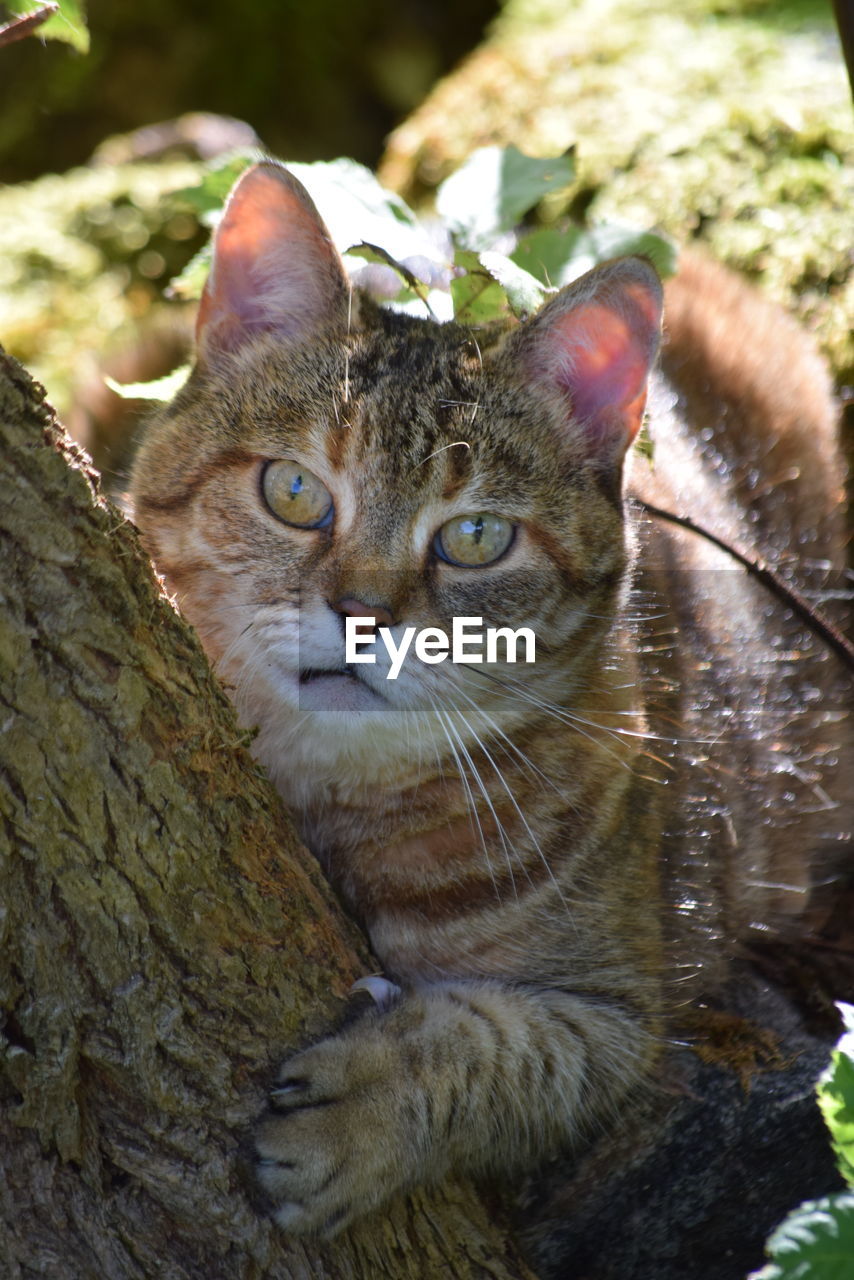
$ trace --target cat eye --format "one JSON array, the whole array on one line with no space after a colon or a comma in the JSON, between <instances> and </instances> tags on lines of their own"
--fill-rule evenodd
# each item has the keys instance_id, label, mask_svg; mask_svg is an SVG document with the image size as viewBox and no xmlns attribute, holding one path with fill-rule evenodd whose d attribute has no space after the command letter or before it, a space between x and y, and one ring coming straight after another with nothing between
<instances>
[{"instance_id":1,"label":"cat eye","mask_svg":"<svg viewBox=\"0 0 854 1280\"><path fill-rule=\"evenodd\" d=\"M451 564L467 567L479 567L493 563L503 556L513 542L515 528L513 524L502 517L484 513L455 518L445 523L436 534L433 547L440 558Z\"/></svg>"},{"instance_id":2,"label":"cat eye","mask_svg":"<svg viewBox=\"0 0 854 1280\"><path fill-rule=\"evenodd\" d=\"M288 524L303 528L321 528L329 524L333 514L333 499L325 486L311 471L292 460L273 460L265 466L261 480L262 493L267 506L276 517Z\"/></svg>"}]
</instances>

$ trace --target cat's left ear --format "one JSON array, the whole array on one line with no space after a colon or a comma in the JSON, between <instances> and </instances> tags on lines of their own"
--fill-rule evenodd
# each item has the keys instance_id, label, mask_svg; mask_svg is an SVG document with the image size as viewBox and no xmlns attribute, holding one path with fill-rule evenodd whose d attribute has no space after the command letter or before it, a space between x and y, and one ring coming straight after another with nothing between
<instances>
[{"instance_id":1,"label":"cat's left ear","mask_svg":"<svg viewBox=\"0 0 854 1280\"><path fill-rule=\"evenodd\" d=\"M215 361L219 353L234 352L258 333L272 332L287 340L299 340L346 325L350 291L342 261L315 206L302 184L280 164L265 161L246 170L231 192L214 236L211 271L201 298L197 322L197 346L200 358Z\"/></svg>"},{"instance_id":2,"label":"cat's left ear","mask_svg":"<svg viewBox=\"0 0 854 1280\"><path fill-rule=\"evenodd\" d=\"M571 437L574 453L579 445L583 456L599 466L618 465L640 428L646 401L648 378L657 353L660 337L663 290L656 272L646 259L628 256L598 266L560 292L537 315L514 332L504 349L522 368L525 380L553 399Z\"/></svg>"}]
</instances>

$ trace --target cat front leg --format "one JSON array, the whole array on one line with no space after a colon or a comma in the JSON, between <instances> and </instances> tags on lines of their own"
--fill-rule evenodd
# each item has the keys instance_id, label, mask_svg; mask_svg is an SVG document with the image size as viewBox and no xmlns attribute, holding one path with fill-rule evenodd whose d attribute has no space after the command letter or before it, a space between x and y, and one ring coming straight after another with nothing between
<instances>
[{"instance_id":1,"label":"cat front leg","mask_svg":"<svg viewBox=\"0 0 854 1280\"><path fill-rule=\"evenodd\" d=\"M558 990L508 987L490 981L440 984L405 996L387 1012L373 1011L347 1031L329 1038L285 1062L272 1098L274 1113L263 1121L256 1137L259 1178L275 1204L275 1218L287 1231L331 1236L397 1192L442 1178L450 1170L472 1174L523 1167L565 1145L600 1113L612 1111L624 1092L647 1071L654 1056L655 1037L626 1008Z\"/></svg>"}]
</instances>

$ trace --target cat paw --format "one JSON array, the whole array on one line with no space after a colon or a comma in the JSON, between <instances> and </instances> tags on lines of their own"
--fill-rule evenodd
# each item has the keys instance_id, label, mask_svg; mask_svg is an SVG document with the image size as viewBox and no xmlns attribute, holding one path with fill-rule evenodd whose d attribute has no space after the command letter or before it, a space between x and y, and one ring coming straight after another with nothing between
<instances>
[{"instance_id":1,"label":"cat paw","mask_svg":"<svg viewBox=\"0 0 854 1280\"><path fill-rule=\"evenodd\" d=\"M404 1089L393 1087L396 1074L393 1047L378 1036L349 1038L342 1036L329 1039L287 1061L271 1096L272 1115L263 1121L256 1135L258 1179L274 1202L274 1218L288 1232L333 1236L357 1217L378 1206L403 1186L415 1181L414 1134L406 1132L402 1117Z\"/></svg>"}]
</instances>

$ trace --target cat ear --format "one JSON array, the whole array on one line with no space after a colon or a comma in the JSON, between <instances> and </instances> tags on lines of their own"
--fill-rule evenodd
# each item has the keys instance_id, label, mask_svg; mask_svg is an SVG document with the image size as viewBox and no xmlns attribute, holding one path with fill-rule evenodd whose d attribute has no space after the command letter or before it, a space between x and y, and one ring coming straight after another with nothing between
<instances>
[{"instance_id":1,"label":"cat ear","mask_svg":"<svg viewBox=\"0 0 854 1280\"><path fill-rule=\"evenodd\" d=\"M527 378L555 396L562 416L575 439L580 436L586 457L604 465L619 463L641 426L649 374L657 353L661 327L662 287L654 268L645 258L627 257L598 266L563 290L510 338Z\"/></svg>"},{"instance_id":2,"label":"cat ear","mask_svg":"<svg viewBox=\"0 0 854 1280\"><path fill-rule=\"evenodd\" d=\"M214 236L212 267L201 299L197 322L197 346L202 358L236 350L250 338L265 331L295 340L346 322L349 286L341 259L313 203L303 186L281 165L267 161L253 166L240 177L229 197Z\"/></svg>"}]
</instances>

